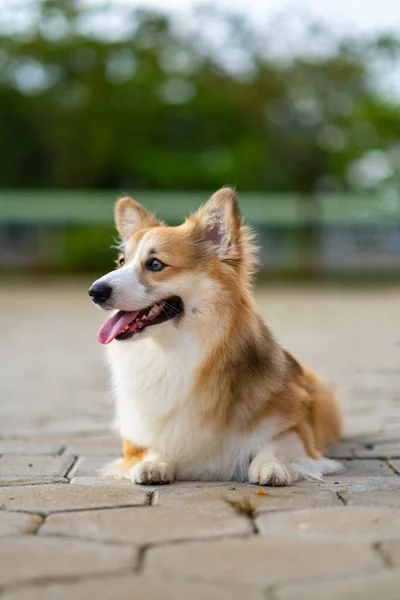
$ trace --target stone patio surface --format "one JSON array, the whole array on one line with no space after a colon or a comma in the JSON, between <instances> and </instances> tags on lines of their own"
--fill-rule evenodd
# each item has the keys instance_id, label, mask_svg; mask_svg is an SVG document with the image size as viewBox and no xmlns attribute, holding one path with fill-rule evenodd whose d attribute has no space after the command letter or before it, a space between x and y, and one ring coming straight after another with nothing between
<instances>
[{"instance_id":1,"label":"stone patio surface","mask_svg":"<svg viewBox=\"0 0 400 600\"><path fill-rule=\"evenodd\" d=\"M0 300L1 328L0 481L0 600L149 600L153 599L266 600L400 600L400 288L388 287L355 289L282 287L260 288L257 293L260 309L282 343L302 361L310 365L337 388L346 415L346 437L328 455L341 459L346 470L321 482L301 482L289 488L265 488L235 483L183 483L151 488L100 478L98 469L120 453L120 443L110 430L112 409L104 360L95 333L104 316L92 307L86 295L89 280L2 285Z\"/></svg>"}]
</instances>

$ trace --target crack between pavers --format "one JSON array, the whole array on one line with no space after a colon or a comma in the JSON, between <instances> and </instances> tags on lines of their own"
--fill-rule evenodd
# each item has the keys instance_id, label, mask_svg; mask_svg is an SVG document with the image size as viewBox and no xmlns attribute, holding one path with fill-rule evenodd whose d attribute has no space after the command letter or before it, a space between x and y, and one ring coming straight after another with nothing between
<instances>
[{"instance_id":1,"label":"crack between pavers","mask_svg":"<svg viewBox=\"0 0 400 600\"><path fill-rule=\"evenodd\" d=\"M382 547L382 543L381 541L373 544L372 548L375 551L386 567L392 568L396 566L395 562L391 560L390 554L385 551Z\"/></svg>"},{"instance_id":2,"label":"crack between pavers","mask_svg":"<svg viewBox=\"0 0 400 600\"><path fill-rule=\"evenodd\" d=\"M65 452L67 448L67 445L62 445L59 450L56 454L56 456L62 456Z\"/></svg>"},{"instance_id":3,"label":"crack between pavers","mask_svg":"<svg viewBox=\"0 0 400 600\"><path fill-rule=\"evenodd\" d=\"M138 551L137 558L134 570L134 573L137 575L141 573L143 569L145 557L147 550L148 549L144 546L143 546L138 549Z\"/></svg>"},{"instance_id":4,"label":"crack between pavers","mask_svg":"<svg viewBox=\"0 0 400 600\"><path fill-rule=\"evenodd\" d=\"M344 458L338 459L339 461L354 460L364 461L365 460L382 460L384 461L390 459L395 459L400 458L400 453L393 453L395 454L390 454L390 456L389 457L387 453L378 454L371 456L357 456L357 453L354 457L350 458Z\"/></svg>"},{"instance_id":5,"label":"crack between pavers","mask_svg":"<svg viewBox=\"0 0 400 600\"><path fill-rule=\"evenodd\" d=\"M343 491L336 491L334 492L337 498L341 503L342 505L347 506L348 502L344 494L346 493Z\"/></svg>"},{"instance_id":6,"label":"crack between pavers","mask_svg":"<svg viewBox=\"0 0 400 600\"><path fill-rule=\"evenodd\" d=\"M18 582L14 582L0 586L0 595L7 591L23 589L26 588L33 589L40 586L48 584L56 584L81 582L94 579L99 580L106 580L119 576L132 575L132 570L128 567L113 571L109 571L105 573L97 572L90 572L79 575L76 574L55 576L46 576L34 579L28 579Z\"/></svg>"},{"instance_id":7,"label":"crack between pavers","mask_svg":"<svg viewBox=\"0 0 400 600\"><path fill-rule=\"evenodd\" d=\"M158 497L158 493L157 490L147 490L145 491L146 497L146 505L150 506L154 506L157 502Z\"/></svg>"},{"instance_id":8,"label":"crack between pavers","mask_svg":"<svg viewBox=\"0 0 400 600\"><path fill-rule=\"evenodd\" d=\"M36 513L36 517L37 515L40 519L39 524L38 522L37 526L34 531L31 532L31 535L37 536L40 530L44 524L46 520L46 515L43 515Z\"/></svg>"},{"instance_id":9,"label":"crack between pavers","mask_svg":"<svg viewBox=\"0 0 400 600\"><path fill-rule=\"evenodd\" d=\"M14 509L11 507L6 507L6 505L0 505L0 510L13 513L20 513L25 514L36 515L44 517L52 515L65 514L79 512L90 512L102 510L111 510L123 508L132 508L148 506L145 502L141 504L126 504L111 506L106 506L86 507L66 509L55 509L43 512L43 511L32 509Z\"/></svg>"},{"instance_id":10,"label":"crack between pavers","mask_svg":"<svg viewBox=\"0 0 400 600\"><path fill-rule=\"evenodd\" d=\"M56 532L52 533L45 533L40 537L44 538L59 539L112 546L136 550L141 558L139 562L143 562L144 555L149 550L171 546L195 543L202 542L206 543L226 539L250 539L252 534L244 533L223 533L216 535L197 537L169 539L159 541L139 543L118 540L114 538L104 539L59 533Z\"/></svg>"},{"instance_id":11,"label":"crack between pavers","mask_svg":"<svg viewBox=\"0 0 400 600\"><path fill-rule=\"evenodd\" d=\"M391 464L389 459L387 458L385 458L384 461L394 474L395 473L397 476L400 475L400 472Z\"/></svg>"},{"instance_id":12,"label":"crack between pavers","mask_svg":"<svg viewBox=\"0 0 400 600\"><path fill-rule=\"evenodd\" d=\"M53 514L62 514L80 512L90 512L102 510L111 510L125 508L131 508L149 506L146 501L141 504L125 504L110 506L98 507L100 506L92 507L86 507L66 509L57 510L56 509L45 513L48 515Z\"/></svg>"},{"instance_id":13,"label":"crack between pavers","mask_svg":"<svg viewBox=\"0 0 400 600\"><path fill-rule=\"evenodd\" d=\"M69 480L63 477L55 478L50 478L50 476L48 480L27 481L11 480L7 483L0 483L0 489L4 488L17 487L32 487L44 485L66 485L70 483Z\"/></svg>"},{"instance_id":14,"label":"crack between pavers","mask_svg":"<svg viewBox=\"0 0 400 600\"><path fill-rule=\"evenodd\" d=\"M64 534L55 532L53 533L46 533L40 535L41 539L53 539L73 541L78 542L89 543L107 546L111 546L139 551L140 548L139 544L131 543L123 541L119 541L115 539L111 538L106 538L100 539L89 537L74 535Z\"/></svg>"},{"instance_id":15,"label":"crack between pavers","mask_svg":"<svg viewBox=\"0 0 400 600\"><path fill-rule=\"evenodd\" d=\"M279 584L271 584L264 589L262 593L265 600L277 600L276 592L279 590Z\"/></svg>"},{"instance_id":16,"label":"crack between pavers","mask_svg":"<svg viewBox=\"0 0 400 600\"><path fill-rule=\"evenodd\" d=\"M225 533L208 537L197 537L174 539L155 542L151 542L143 544L138 547L138 555L137 564L134 573L139 575L143 569L146 556L149 550L162 548L170 546L174 546L186 544L199 543L207 543L220 541L226 539L250 539L252 534L244 533Z\"/></svg>"},{"instance_id":17,"label":"crack between pavers","mask_svg":"<svg viewBox=\"0 0 400 600\"><path fill-rule=\"evenodd\" d=\"M64 475L64 476L70 483L70 478L69 476L72 471L76 465L79 459L79 457L77 456L73 456L72 459L71 463L68 468Z\"/></svg>"},{"instance_id":18,"label":"crack between pavers","mask_svg":"<svg viewBox=\"0 0 400 600\"><path fill-rule=\"evenodd\" d=\"M260 533L256 520L257 516L255 510L252 514L247 516L247 519L251 527L253 535L259 535Z\"/></svg>"}]
</instances>

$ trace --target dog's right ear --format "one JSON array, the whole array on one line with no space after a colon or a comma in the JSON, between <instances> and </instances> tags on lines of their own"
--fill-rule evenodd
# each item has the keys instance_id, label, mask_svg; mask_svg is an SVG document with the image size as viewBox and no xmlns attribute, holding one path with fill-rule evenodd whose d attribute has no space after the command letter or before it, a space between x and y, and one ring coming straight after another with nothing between
<instances>
[{"instance_id":1,"label":"dog's right ear","mask_svg":"<svg viewBox=\"0 0 400 600\"><path fill-rule=\"evenodd\" d=\"M129 197L123 197L118 200L115 206L115 223L122 240L126 240L133 234L140 229L159 226L161 223L155 216L144 208L141 204Z\"/></svg>"}]
</instances>

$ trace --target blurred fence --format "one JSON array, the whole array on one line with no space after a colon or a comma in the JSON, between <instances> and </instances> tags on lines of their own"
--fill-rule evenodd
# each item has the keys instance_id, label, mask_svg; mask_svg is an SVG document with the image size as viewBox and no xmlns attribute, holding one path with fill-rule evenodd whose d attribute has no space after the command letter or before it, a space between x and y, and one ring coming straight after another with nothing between
<instances>
[{"instance_id":1,"label":"blurred fence","mask_svg":"<svg viewBox=\"0 0 400 600\"><path fill-rule=\"evenodd\" d=\"M256 228L259 240L262 272L282 276L397 276L400 272L400 215L375 196L319 195L309 197L293 194L242 193L240 197L241 210L249 222ZM37 191L27 192L2 190L0 194L0 268L1 272L69 272L102 271L112 268L114 254L111 248L116 235L113 225L113 204L119 193L99 191ZM194 211L207 197L206 193L194 192L161 193L141 192L134 197L171 225L180 223L188 213Z\"/></svg>"}]
</instances>

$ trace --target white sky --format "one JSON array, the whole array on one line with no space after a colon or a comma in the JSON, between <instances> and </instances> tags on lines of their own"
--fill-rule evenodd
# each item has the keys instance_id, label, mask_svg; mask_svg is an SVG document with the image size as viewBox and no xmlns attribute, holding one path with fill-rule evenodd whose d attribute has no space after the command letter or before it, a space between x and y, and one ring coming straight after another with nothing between
<instances>
[{"instance_id":1,"label":"white sky","mask_svg":"<svg viewBox=\"0 0 400 600\"><path fill-rule=\"evenodd\" d=\"M110 9L106 21L100 15L100 21L91 23L91 30L100 31L111 39L124 38L125 11L118 11L118 7L139 8L155 8L174 13L175 23L189 29L193 22L192 8L197 5L209 4L214 7L242 13L256 25L258 32L263 30L273 32L269 47L270 54L274 52L280 56L290 55L293 51L304 54L318 54L329 49L329 37L324 41L304 35L304 23L317 23L328 25L328 30L341 36L348 34L375 34L379 32L400 33L400 0L79 0L84 4L94 6L105 6ZM37 0L0 0L0 30L7 30L11 33L25 31L34 18ZM385 92L398 98L400 94L400 65L390 65L386 69L380 67L373 77ZM213 43L218 41L218 36L209 31ZM234 63L239 64L236 56Z\"/></svg>"},{"instance_id":2,"label":"white sky","mask_svg":"<svg viewBox=\"0 0 400 600\"><path fill-rule=\"evenodd\" d=\"M85 5L105 5L111 8L120 6L133 7L156 8L183 16L188 16L192 7L199 4L209 4L214 7L240 11L256 22L259 28L267 25L278 15L304 15L315 21L327 24L331 28L337 28L338 33L375 33L381 31L396 31L400 34L400 0L79 0ZM28 24L37 4L37 0L0 0L0 29L11 21L17 25L17 29L22 29Z\"/></svg>"},{"instance_id":3,"label":"white sky","mask_svg":"<svg viewBox=\"0 0 400 600\"><path fill-rule=\"evenodd\" d=\"M213 0L212 5L218 7L232 9L236 8L257 19L258 23L268 20L276 14L288 10L293 9L318 18L331 25L336 25L342 30L366 32L372 32L395 29L400 30L400 0L395 0ZM128 6L156 7L165 11L185 11L188 7L200 3L196 0L116 0L115 4L124 4ZM89 4L99 4L99 0L85 0Z\"/></svg>"}]
</instances>

